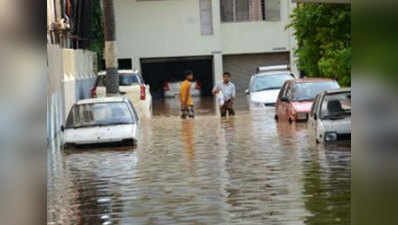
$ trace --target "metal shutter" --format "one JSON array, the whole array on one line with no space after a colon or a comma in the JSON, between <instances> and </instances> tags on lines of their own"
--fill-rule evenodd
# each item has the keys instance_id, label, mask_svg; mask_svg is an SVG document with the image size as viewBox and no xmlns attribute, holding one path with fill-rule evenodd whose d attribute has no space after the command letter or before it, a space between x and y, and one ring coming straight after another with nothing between
<instances>
[{"instance_id":1,"label":"metal shutter","mask_svg":"<svg viewBox=\"0 0 398 225\"><path fill-rule=\"evenodd\" d=\"M232 80L236 86L238 95L243 95L245 90L248 88L250 78L256 71L259 66L274 65L284 65L289 64L289 55L288 51L283 53L278 53L258 54L236 55L229 55L223 56L223 66L224 72L230 72L232 76Z\"/></svg>"}]
</instances>

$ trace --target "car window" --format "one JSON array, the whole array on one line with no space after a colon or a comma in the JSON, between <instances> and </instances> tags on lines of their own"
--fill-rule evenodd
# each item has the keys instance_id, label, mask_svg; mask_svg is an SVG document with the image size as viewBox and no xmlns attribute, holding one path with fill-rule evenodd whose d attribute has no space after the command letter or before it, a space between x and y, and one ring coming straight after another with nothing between
<instances>
[{"instance_id":1,"label":"car window","mask_svg":"<svg viewBox=\"0 0 398 225\"><path fill-rule=\"evenodd\" d=\"M339 93L326 95L323 100L321 104L321 109L320 116L321 118L334 117L339 117L351 115L351 95L348 91L343 93Z\"/></svg>"},{"instance_id":2,"label":"car window","mask_svg":"<svg viewBox=\"0 0 398 225\"><path fill-rule=\"evenodd\" d=\"M286 80L288 80L292 79L291 75L289 74L279 74L277 75L271 75L257 76L255 77L251 87L251 92L255 92L267 90L280 89L283 85Z\"/></svg>"},{"instance_id":3,"label":"car window","mask_svg":"<svg viewBox=\"0 0 398 225\"><path fill-rule=\"evenodd\" d=\"M279 99L284 96L285 96L286 91L287 89L287 85L288 87L289 82L285 82L279 93L278 97Z\"/></svg>"},{"instance_id":4,"label":"car window","mask_svg":"<svg viewBox=\"0 0 398 225\"><path fill-rule=\"evenodd\" d=\"M285 91L284 96L288 97L290 100L292 97L292 89L294 88L291 88L295 86L291 84L289 84L287 90L286 88L286 93Z\"/></svg>"},{"instance_id":5,"label":"car window","mask_svg":"<svg viewBox=\"0 0 398 225\"><path fill-rule=\"evenodd\" d=\"M126 103L124 102L113 102L109 103L101 103L85 104L77 105L73 106L67 121L66 128L72 128L89 127L98 126L118 125L127 124L132 124L136 122L135 118L132 115Z\"/></svg>"},{"instance_id":6,"label":"car window","mask_svg":"<svg viewBox=\"0 0 398 225\"><path fill-rule=\"evenodd\" d=\"M295 101L310 101L315 99L316 95L323 91L336 89L340 88L337 82L329 81L325 82L312 82L296 83L293 88L291 92L291 98Z\"/></svg>"},{"instance_id":7,"label":"car window","mask_svg":"<svg viewBox=\"0 0 398 225\"><path fill-rule=\"evenodd\" d=\"M311 107L311 111L310 115L313 116L315 115L318 107L320 96L321 98L321 95L317 95L317 96L314 102Z\"/></svg>"},{"instance_id":8,"label":"car window","mask_svg":"<svg viewBox=\"0 0 398 225\"><path fill-rule=\"evenodd\" d=\"M122 86L129 86L135 84L141 84L140 80L138 75L134 74L124 74L119 76L119 85Z\"/></svg>"}]
</instances>

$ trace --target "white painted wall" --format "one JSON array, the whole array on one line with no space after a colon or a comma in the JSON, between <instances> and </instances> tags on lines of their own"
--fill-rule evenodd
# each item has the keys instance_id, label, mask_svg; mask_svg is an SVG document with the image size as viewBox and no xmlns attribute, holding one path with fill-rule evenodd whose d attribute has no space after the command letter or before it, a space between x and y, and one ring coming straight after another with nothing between
<instances>
[{"instance_id":1,"label":"white painted wall","mask_svg":"<svg viewBox=\"0 0 398 225\"><path fill-rule=\"evenodd\" d=\"M61 125L63 125L70 110L73 104L82 99L89 98L90 92L96 77L94 71L93 62L95 59L95 55L93 52L82 50L64 49L54 45L47 45L48 69L48 79L47 102L47 137L49 141L58 135Z\"/></svg>"},{"instance_id":2,"label":"white painted wall","mask_svg":"<svg viewBox=\"0 0 398 225\"><path fill-rule=\"evenodd\" d=\"M258 53L275 52L274 48L286 48L282 51L289 51L289 40L288 33L284 31L284 25L280 22L243 22L239 23L225 23L221 25L222 34L223 52L225 54L237 54Z\"/></svg>"},{"instance_id":3,"label":"white painted wall","mask_svg":"<svg viewBox=\"0 0 398 225\"><path fill-rule=\"evenodd\" d=\"M204 55L211 55L212 51L220 49L218 40L221 31L215 29L214 35L210 36L202 36L200 30L200 21L199 0L177 0L155 1L115 0L115 4L116 24L119 58L131 58L135 56L144 58L147 57L166 57L181 56ZM217 5L213 0L213 5ZM214 21L218 17L214 17Z\"/></svg>"},{"instance_id":4,"label":"white painted wall","mask_svg":"<svg viewBox=\"0 0 398 225\"><path fill-rule=\"evenodd\" d=\"M153 1L115 0L116 24L119 58L133 58L133 64L138 64L138 58L161 57L212 55L212 52L220 51L224 54L240 54L273 52L274 48L286 47L285 51L289 51L289 32L284 30L287 23L288 9L288 5L287 1L281 1L281 22L258 22L220 23L220 6L219 1L212 1L213 7L213 19L214 35L208 36L202 36L200 30L200 21L199 0L173 0Z\"/></svg>"}]
</instances>

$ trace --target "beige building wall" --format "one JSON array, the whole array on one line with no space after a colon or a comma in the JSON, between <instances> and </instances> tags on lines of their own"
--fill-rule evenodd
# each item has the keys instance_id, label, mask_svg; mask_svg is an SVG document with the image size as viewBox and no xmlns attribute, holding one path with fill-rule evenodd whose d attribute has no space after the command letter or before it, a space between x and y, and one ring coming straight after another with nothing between
<instances>
[{"instance_id":1,"label":"beige building wall","mask_svg":"<svg viewBox=\"0 0 398 225\"><path fill-rule=\"evenodd\" d=\"M212 17L213 33L209 35L201 35L200 0L165 0L159 1L115 0L116 24L119 58L132 58L133 69L140 69L140 59L147 58L179 57L190 56L213 56L215 81L219 79L223 71L223 55L229 55L273 53L289 52L291 45L290 32L284 29L289 21L288 16L290 9L289 1L280 0L280 21L252 21L262 17L261 8L249 11L250 17L247 22L221 23L220 1L211 1L212 7ZM250 0L251 5L261 5L261 0ZM279 0L271 0L273 5L278 4Z\"/></svg>"},{"instance_id":2,"label":"beige building wall","mask_svg":"<svg viewBox=\"0 0 398 225\"><path fill-rule=\"evenodd\" d=\"M222 51L223 54L242 54L251 53L289 51L289 34L285 29L287 18L288 6L287 1L282 1L281 10L281 21L257 21L233 23L221 23L220 14L220 1L212 1L213 7L213 25L214 31L213 35L201 35L199 0L171 0L159 1L115 0L117 36L119 53L119 58L131 58L136 57L141 58L212 55L213 51ZM253 4L260 4L260 1L253 1ZM252 12L252 17L257 17L256 13Z\"/></svg>"}]
</instances>

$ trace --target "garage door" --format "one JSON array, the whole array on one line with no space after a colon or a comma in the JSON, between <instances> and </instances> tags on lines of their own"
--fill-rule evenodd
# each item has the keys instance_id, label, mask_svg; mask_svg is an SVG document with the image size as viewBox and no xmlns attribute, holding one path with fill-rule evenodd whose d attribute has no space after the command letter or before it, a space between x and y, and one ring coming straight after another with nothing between
<instances>
[{"instance_id":1,"label":"garage door","mask_svg":"<svg viewBox=\"0 0 398 225\"><path fill-rule=\"evenodd\" d=\"M213 61L211 56L204 56L200 57L195 57L166 58L156 59L141 59L141 66L144 80L151 86L151 92L153 97L158 98L162 97L163 93L163 86L165 82L171 82L182 81L185 79L184 75L184 71L189 70L193 71L194 75L194 79L201 84L201 94L204 96L211 95L211 90L213 86Z\"/></svg>"},{"instance_id":2,"label":"garage door","mask_svg":"<svg viewBox=\"0 0 398 225\"><path fill-rule=\"evenodd\" d=\"M259 66L276 65L289 64L289 53L287 52L285 53L259 54L235 55L229 55L223 56L223 61L224 65L223 68L225 72L230 72L232 76L233 82L235 83L237 90L237 94L242 95L248 87L250 78L256 71Z\"/></svg>"}]
</instances>

